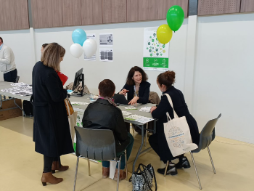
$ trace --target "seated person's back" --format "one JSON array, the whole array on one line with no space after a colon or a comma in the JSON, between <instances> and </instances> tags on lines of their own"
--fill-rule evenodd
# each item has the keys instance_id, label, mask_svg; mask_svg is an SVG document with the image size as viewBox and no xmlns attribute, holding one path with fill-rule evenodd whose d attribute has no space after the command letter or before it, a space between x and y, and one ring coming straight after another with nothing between
<instances>
[{"instance_id":1,"label":"seated person's back","mask_svg":"<svg viewBox=\"0 0 254 191\"><path fill-rule=\"evenodd\" d=\"M83 120L82 120L84 128L101 129L108 129L112 130L114 135L116 146L116 151L117 157L121 156L120 179L125 179L126 175L124 171L126 161L124 155L121 154L126 150L127 160L129 158L133 145L134 140L131 134L127 132L123 117L122 112L119 108L117 108L112 98L115 93L115 87L114 83L110 80L106 79L99 83L99 92L100 96L97 101L89 105L84 113ZM103 178L107 178L109 175L109 161L102 161L102 167L103 165L102 172ZM116 172L115 176L117 174L117 170Z\"/></svg>"},{"instance_id":2,"label":"seated person's back","mask_svg":"<svg viewBox=\"0 0 254 191\"><path fill-rule=\"evenodd\" d=\"M99 98L98 100L93 103L89 105L84 113L83 120L82 120L84 128L101 129L109 129L113 131L116 142L116 148L117 152L124 149L129 143L129 139L127 130L126 130L124 121L123 116L121 110L114 105L113 102L111 104L107 99L103 98Z\"/></svg>"}]
</instances>

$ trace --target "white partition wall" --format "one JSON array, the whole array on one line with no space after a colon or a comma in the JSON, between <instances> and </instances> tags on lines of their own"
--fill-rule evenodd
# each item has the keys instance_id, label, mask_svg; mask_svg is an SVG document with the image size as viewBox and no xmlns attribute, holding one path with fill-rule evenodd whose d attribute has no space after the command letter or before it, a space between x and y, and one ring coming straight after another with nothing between
<instances>
[{"instance_id":1,"label":"white partition wall","mask_svg":"<svg viewBox=\"0 0 254 191\"><path fill-rule=\"evenodd\" d=\"M199 17L197 31L197 50L195 75L194 94L195 99L194 104L194 112L200 128L204 125L208 119L215 117L222 112L222 116L216 129L218 135L246 142L254 143L254 116L254 77L253 73L254 69L254 14L239 14L237 15L230 15L207 17Z\"/></svg>"}]
</instances>

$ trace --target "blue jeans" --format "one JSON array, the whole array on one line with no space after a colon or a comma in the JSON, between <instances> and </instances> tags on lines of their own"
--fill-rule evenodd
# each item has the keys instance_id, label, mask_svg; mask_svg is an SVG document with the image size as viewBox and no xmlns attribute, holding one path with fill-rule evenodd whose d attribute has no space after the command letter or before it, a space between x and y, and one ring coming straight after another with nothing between
<instances>
[{"instance_id":1,"label":"blue jeans","mask_svg":"<svg viewBox=\"0 0 254 191\"><path fill-rule=\"evenodd\" d=\"M129 132L128 135L130 138L130 142L126 149L127 155L127 160L129 159L132 149L134 141L134 138L133 137ZM125 163L126 163L125 159L125 155L122 155L121 158L121 163L120 168L122 171L125 167ZM108 161L102 161L102 166L105 167L109 168L110 164L110 162ZM117 157L121 155L124 151L117 153ZM118 163L116 167L117 169L118 167Z\"/></svg>"}]
</instances>

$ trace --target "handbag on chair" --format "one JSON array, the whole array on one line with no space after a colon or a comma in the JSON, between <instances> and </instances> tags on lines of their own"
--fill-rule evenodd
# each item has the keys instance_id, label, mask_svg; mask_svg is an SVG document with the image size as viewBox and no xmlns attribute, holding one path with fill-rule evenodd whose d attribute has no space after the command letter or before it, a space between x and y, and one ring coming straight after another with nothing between
<instances>
[{"instance_id":1,"label":"handbag on chair","mask_svg":"<svg viewBox=\"0 0 254 191\"><path fill-rule=\"evenodd\" d=\"M67 97L64 101L67 112L68 117L69 116L73 114L74 112L74 110L68 98Z\"/></svg>"},{"instance_id":2,"label":"handbag on chair","mask_svg":"<svg viewBox=\"0 0 254 191\"><path fill-rule=\"evenodd\" d=\"M155 175L153 166L150 164L149 164L146 166L140 163L136 171L132 174L131 180L132 180L133 191L152 191L153 182L153 178L155 182L155 191L157 191L157 183Z\"/></svg>"}]
</instances>

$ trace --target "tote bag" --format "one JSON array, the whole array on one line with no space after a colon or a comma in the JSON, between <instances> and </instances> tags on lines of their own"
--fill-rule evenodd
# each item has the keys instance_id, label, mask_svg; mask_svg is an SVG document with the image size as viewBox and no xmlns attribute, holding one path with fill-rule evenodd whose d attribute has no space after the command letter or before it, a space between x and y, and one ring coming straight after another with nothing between
<instances>
[{"instance_id":1,"label":"tote bag","mask_svg":"<svg viewBox=\"0 0 254 191\"><path fill-rule=\"evenodd\" d=\"M166 114L168 119L168 123L164 123L164 131L168 146L171 152L174 157L178 156L195 149L198 148L196 144L192 143L192 140L188 123L185 116L179 118L174 109L173 103L171 97L167 94L163 94L166 95L169 102L173 110L173 119L171 119L169 113L167 112Z\"/></svg>"}]
</instances>

